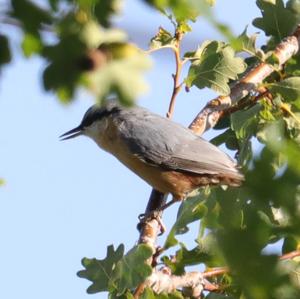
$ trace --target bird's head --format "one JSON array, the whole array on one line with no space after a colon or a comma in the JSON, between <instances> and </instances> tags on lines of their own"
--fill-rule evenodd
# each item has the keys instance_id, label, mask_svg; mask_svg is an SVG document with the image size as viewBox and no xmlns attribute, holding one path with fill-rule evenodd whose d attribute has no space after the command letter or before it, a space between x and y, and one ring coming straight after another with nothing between
<instances>
[{"instance_id":1,"label":"bird's head","mask_svg":"<svg viewBox=\"0 0 300 299\"><path fill-rule=\"evenodd\" d=\"M74 138L81 135L85 135L90 137L94 139L103 133L107 127L109 119L109 117L116 113L120 111L121 107L117 103L113 101L109 101L103 106L96 104L92 106L86 111L80 124L76 127L68 131L60 136L61 140L66 140Z\"/></svg>"}]
</instances>

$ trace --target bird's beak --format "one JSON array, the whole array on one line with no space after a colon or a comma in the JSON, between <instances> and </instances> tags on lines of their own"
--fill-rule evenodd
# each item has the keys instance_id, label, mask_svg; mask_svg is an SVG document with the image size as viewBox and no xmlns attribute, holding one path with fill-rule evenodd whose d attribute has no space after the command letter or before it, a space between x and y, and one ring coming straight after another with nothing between
<instances>
[{"instance_id":1,"label":"bird's beak","mask_svg":"<svg viewBox=\"0 0 300 299\"><path fill-rule=\"evenodd\" d=\"M61 141L70 139L74 138L83 134L83 130L81 125L79 125L79 126L63 134L59 137Z\"/></svg>"}]
</instances>

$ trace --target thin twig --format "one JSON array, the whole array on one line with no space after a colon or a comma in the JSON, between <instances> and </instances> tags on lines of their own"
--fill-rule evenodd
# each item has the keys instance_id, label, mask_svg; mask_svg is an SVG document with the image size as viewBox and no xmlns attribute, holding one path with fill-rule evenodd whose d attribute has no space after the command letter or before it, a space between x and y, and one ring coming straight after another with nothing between
<instances>
[{"instance_id":1,"label":"thin twig","mask_svg":"<svg viewBox=\"0 0 300 299\"><path fill-rule=\"evenodd\" d=\"M145 54L149 54L159 51L163 49L170 49L174 50L174 46L172 45L166 45L162 46L159 46L161 47L147 50L144 51Z\"/></svg>"},{"instance_id":2,"label":"thin twig","mask_svg":"<svg viewBox=\"0 0 300 299\"><path fill-rule=\"evenodd\" d=\"M219 268L214 268L209 270L202 273L205 278L211 277L224 274L229 272L229 268L227 267L217 267Z\"/></svg>"},{"instance_id":3,"label":"thin twig","mask_svg":"<svg viewBox=\"0 0 300 299\"><path fill-rule=\"evenodd\" d=\"M300 120L291 110L288 104L284 103L281 103L279 107L280 107L281 110L285 112L285 113L289 115L299 124L300 124Z\"/></svg>"},{"instance_id":4,"label":"thin twig","mask_svg":"<svg viewBox=\"0 0 300 299\"><path fill-rule=\"evenodd\" d=\"M293 251L285 254L279 257L280 260L285 260L292 259L296 257L300 256L300 250L295 250L297 251Z\"/></svg>"},{"instance_id":5,"label":"thin twig","mask_svg":"<svg viewBox=\"0 0 300 299\"><path fill-rule=\"evenodd\" d=\"M170 102L168 111L166 117L168 118L172 118L175 106L175 101L178 94L182 86L183 85L179 83L183 62L180 57L181 53L180 48L180 44L182 37L182 33L178 31L176 31L175 36L176 41L174 49L174 52L176 64L176 70L174 75L173 76L173 82L174 80L173 86L173 90Z\"/></svg>"}]
</instances>

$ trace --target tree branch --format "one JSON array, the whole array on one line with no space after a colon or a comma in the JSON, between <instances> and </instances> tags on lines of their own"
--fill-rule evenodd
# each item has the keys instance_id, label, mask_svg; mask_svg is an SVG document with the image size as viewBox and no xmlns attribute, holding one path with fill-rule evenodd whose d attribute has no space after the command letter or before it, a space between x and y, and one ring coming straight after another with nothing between
<instances>
[{"instance_id":1,"label":"tree branch","mask_svg":"<svg viewBox=\"0 0 300 299\"><path fill-rule=\"evenodd\" d=\"M178 289L187 288L191 289L191 293L192 297L199 297L204 289L205 281L201 272L190 272L185 274L181 276L171 275L165 270L154 270L151 276L146 279L145 284L146 287L150 287L153 291L159 294L164 292L167 293L172 293Z\"/></svg>"},{"instance_id":2,"label":"tree branch","mask_svg":"<svg viewBox=\"0 0 300 299\"><path fill-rule=\"evenodd\" d=\"M279 257L280 260L286 260L296 258L294 257L299 257L300 255L300 250L295 250L297 251L293 251L285 254Z\"/></svg>"},{"instance_id":3,"label":"tree branch","mask_svg":"<svg viewBox=\"0 0 300 299\"><path fill-rule=\"evenodd\" d=\"M144 287L148 287L152 288L154 292L158 293L158 294L163 292L167 293L171 293L178 289L189 289L191 297L197 298L201 295L202 291L218 291L222 290L222 287L212 283L205 279L207 278L225 274L230 271L228 267L224 267L214 268L204 272L199 272L195 271L186 273L180 276L172 275L170 270L166 267L159 270L154 270L151 276L146 279ZM279 261L291 259L300 256L300 249L283 255L278 258Z\"/></svg>"},{"instance_id":4,"label":"tree branch","mask_svg":"<svg viewBox=\"0 0 300 299\"><path fill-rule=\"evenodd\" d=\"M256 90L258 85L259 84L274 71L274 67L271 65L264 62L261 62L246 73L242 79L232 85L231 92L228 96L220 96L210 101L195 118L190 126L193 131L200 135L207 130L215 126L222 115L223 111L239 101L241 99L248 95L250 91ZM273 55L278 59L279 69L282 68L283 64L299 51L300 35L300 26L299 24L296 30L291 36L284 39L274 50Z\"/></svg>"}]
</instances>

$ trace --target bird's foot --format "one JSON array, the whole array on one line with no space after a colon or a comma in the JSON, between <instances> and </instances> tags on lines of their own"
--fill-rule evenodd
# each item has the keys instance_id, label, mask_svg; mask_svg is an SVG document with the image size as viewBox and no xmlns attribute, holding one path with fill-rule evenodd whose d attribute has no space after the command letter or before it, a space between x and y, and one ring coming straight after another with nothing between
<instances>
[{"instance_id":1,"label":"bird's foot","mask_svg":"<svg viewBox=\"0 0 300 299\"><path fill-rule=\"evenodd\" d=\"M138 217L139 221L140 221L137 226L137 228L140 232L144 225L152 220L156 220L158 223L160 227L159 237L161 235L166 231L166 227L162 221L161 214L162 214L162 210L161 209L157 209L147 213L140 214Z\"/></svg>"}]
</instances>

